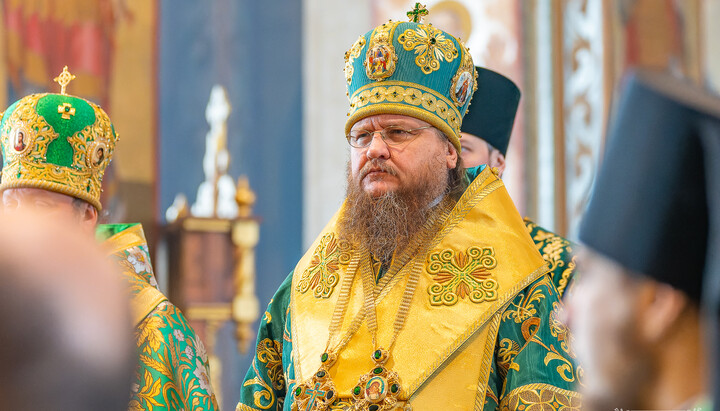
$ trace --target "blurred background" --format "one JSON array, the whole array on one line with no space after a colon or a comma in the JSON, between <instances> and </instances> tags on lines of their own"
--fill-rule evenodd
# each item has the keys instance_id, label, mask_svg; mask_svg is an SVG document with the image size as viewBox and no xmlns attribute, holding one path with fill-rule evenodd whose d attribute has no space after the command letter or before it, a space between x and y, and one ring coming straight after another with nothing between
<instances>
[{"instance_id":1,"label":"blurred background","mask_svg":"<svg viewBox=\"0 0 720 411\"><path fill-rule=\"evenodd\" d=\"M53 80L66 64L77 77L67 91L103 105L121 138L104 183L105 222L142 222L148 235L161 287L189 316L215 354L214 384L225 409L234 406L254 348L246 329L255 329L254 306L262 313L274 292L343 200L348 147L342 132L348 107L342 57L358 36L388 19L403 20L414 2L403 0L204 0L3 0L0 15L0 110L26 94L59 90ZM430 22L466 41L477 64L500 72L518 83L523 95L510 146L504 180L521 213L573 240L602 156L605 127L613 105L613 93L629 68L639 66L665 70L716 91L720 88L720 43L720 25L720 0L426 0ZM250 186L238 191L249 210L224 214L212 206L210 214L188 209L203 199L201 184L210 183L211 202L221 203L223 178L229 176L233 182L245 175ZM257 243L244 244L231 234L237 217L259 226ZM177 222L194 215L205 222L191 227ZM165 212L182 193L188 202L176 201L168 222ZM216 84L224 89L211 101L211 91ZM238 339L244 339L248 354L238 349Z\"/></svg>"}]
</instances>

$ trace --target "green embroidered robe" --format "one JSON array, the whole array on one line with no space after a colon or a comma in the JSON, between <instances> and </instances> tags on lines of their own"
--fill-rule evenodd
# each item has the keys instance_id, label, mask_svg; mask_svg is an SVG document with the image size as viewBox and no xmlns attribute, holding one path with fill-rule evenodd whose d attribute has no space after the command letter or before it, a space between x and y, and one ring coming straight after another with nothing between
<instances>
[{"instance_id":1,"label":"green embroidered robe","mask_svg":"<svg viewBox=\"0 0 720 411\"><path fill-rule=\"evenodd\" d=\"M202 343L179 310L158 290L142 228L139 224L98 225L96 234L120 268L123 279L127 281L132 297L131 303L139 361L131 387L129 409L159 411L168 410L217 410L218 406L209 379L207 353Z\"/></svg>"},{"instance_id":2,"label":"green embroidered robe","mask_svg":"<svg viewBox=\"0 0 720 411\"><path fill-rule=\"evenodd\" d=\"M551 278L561 298L565 295L566 291L570 290L575 276L576 265L574 251L577 248L575 244L564 238L540 226L525 217L524 222L529 233L542 257L549 265Z\"/></svg>"},{"instance_id":3,"label":"green embroidered robe","mask_svg":"<svg viewBox=\"0 0 720 411\"><path fill-rule=\"evenodd\" d=\"M524 409L536 405L539 409L562 410L580 410L580 396L574 390L581 372L574 362L575 355L570 344L570 335L567 329L558 319L558 313L562 308L560 296L549 274L542 274L521 289L498 312L494 339L487 379L478 382L475 403L466 409L511 410ZM293 352L293 330L291 314L291 297L293 293L293 272L277 291L260 323L256 355L244 381L237 410L291 410L294 387L301 382L296 380ZM337 401L331 409L352 409L352 405L345 401ZM358 377L368 370L357 370ZM422 404L413 404L411 396L410 403L417 408ZM325 340L317 342L324 345ZM418 293L426 290L417 289Z\"/></svg>"}]
</instances>

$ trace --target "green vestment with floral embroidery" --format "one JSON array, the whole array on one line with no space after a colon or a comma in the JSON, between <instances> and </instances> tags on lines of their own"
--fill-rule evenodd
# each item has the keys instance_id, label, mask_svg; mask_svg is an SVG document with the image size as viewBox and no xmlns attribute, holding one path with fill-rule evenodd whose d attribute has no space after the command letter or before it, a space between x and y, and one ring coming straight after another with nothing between
<instances>
[{"instance_id":1,"label":"green vestment with floral embroidery","mask_svg":"<svg viewBox=\"0 0 720 411\"><path fill-rule=\"evenodd\" d=\"M477 353L486 359L478 373L481 379L467 389L474 391L474 400L451 409L502 410L535 409L552 410L580 410L581 400L575 389L583 372L576 366L569 331L558 318L562 307L561 296L545 267L539 274L530 277L494 313L491 320L476 332L481 333L487 326L494 330L487 333L486 354ZM282 284L268 306L259 328L256 355L241 388L241 395L237 410L290 410L297 386L304 381L296 380L297 356L292 344L299 344L294 332L309 333L307 329L293 326L293 300L302 287L292 279L299 273L292 273ZM334 285L343 281L334 275L342 261L342 257L332 260L331 256L340 254L328 248L341 247L331 240L315 242L321 244L315 252L311 267L318 267L325 277L312 277L314 281ZM433 302L431 290L418 287L416 293L424 293L425 297L414 299L409 315L413 316L413 310L452 309L461 305L453 301L427 304L428 298ZM341 397L329 409L353 409L352 402ZM315 286L314 290L319 302L334 290ZM458 288L454 297L469 305L470 294ZM415 410L429 409L426 405L410 396L408 400ZM478 347L470 338L467 343L460 346L454 356L463 355L468 346ZM424 385L443 373L448 365L439 365ZM469 251L464 257L455 259L458 267L468 267ZM523 237L527 234L518 215L516 226ZM374 269L377 283L384 275L383 268ZM431 391L430 395L442 400L446 393ZM537 250L528 237L524 237L531 251ZM316 344L325 346L325 339L320 337ZM419 341L418 354L427 342ZM354 370L358 377L369 370ZM443 329L442 324L427 326ZM489 180L488 173L482 175Z\"/></svg>"},{"instance_id":2,"label":"green vestment with floral embroidery","mask_svg":"<svg viewBox=\"0 0 720 411\"><path fill-rule=\"evenodd\" d=\"M207 353L202 343L179 310L158 290L142 228L139 224L99 225L95 234L119 266L123 279L127 281L132 297L131 304L139 361L131 387L129 409L161 411L168 410L219 410L209 379Z\"/></svg>"},{"instance_id":3,"label":"green vestment with floral embroidery","mask_svg":"<svg viewBox=\"0 0 720 411\"><path fill-rule=\"evenodd\" d=\"M550 270L549 273L558 292L561 298L565 296L567 291L572 289L576 266L574 251L577 248L575 244L551 231L539 226L525 217L524 222L530 235L543 258L549 265Z\"/></svg>"}]
</instances>

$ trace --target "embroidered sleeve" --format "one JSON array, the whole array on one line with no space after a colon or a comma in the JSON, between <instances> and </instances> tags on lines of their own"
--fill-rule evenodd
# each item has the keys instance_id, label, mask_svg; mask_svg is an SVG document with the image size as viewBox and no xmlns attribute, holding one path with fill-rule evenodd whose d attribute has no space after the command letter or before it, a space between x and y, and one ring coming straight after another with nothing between
<instances>
[{"instance_id":1,"label":"embroidered sleeve","mask_svg":"<svg viewBox=\"0 0 720 411\"><path fill-rule=\"evenodd\" d=\"M496 344L495 360L493 365L485 398L485 409L497 409L506 410L525 409L534 404L540 404L542 409L555 410L580 410L580 396L575 390L583 371L575 364L575 354L571 346L571 336L566 326L557 318L562 306L557 291L548 275L545 275L520 292L503 313Z\"/></svg>"},{"instance_id":2,"label":"embroidered sleeve","mask_svg":"<svg viewBox=\"0 0 720 411\"><path fill-rule=\"evenodd\" d=\"M209 378L207 353L202 343L179 310L169 302L162 302L140 323L136 330L136 339L140 360L135 374L129 407L130 410L150 410L154 411L179 409L211 411L218 410L217 402Z\"/></svg>"},{"instance_id":3,"label":"embroidered sleeve","mask_svg":"<svg viewBox=\"0 0 720 411\"><path fill-rule=\"evenodd\" d=\"M242 384L240 401L235 410L282 410L287 389L287 382L292 376L287 374L291 371L290 361L291 345L291 338L289 334L289 327L286 327L292 283L292 272L281 285L269 305L261 320L257 336L257 343L255 356Z\"/></svg>"}]
</instances>

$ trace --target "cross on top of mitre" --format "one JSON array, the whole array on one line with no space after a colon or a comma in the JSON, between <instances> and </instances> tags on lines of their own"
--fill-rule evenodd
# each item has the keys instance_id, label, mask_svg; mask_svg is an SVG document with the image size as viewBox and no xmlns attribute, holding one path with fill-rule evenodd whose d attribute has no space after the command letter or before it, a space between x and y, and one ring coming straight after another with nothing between
<instances>
[{"instance_id":1,"label":"cross on top of mitre","mask_svg":"<svg viewBox=\"0 0 720 411\"><path fill-rule=\"evenodd\" d=\"M56 82L61 86L61 94L64 95L66 94L66 88L69 83L77 77L70 73L67 66L64 66L63 70L60 75L59 75L52 80Z\"/></svg>"},{"instance_id":2,"label":"cross on top of mitre","mask_svg":"<svg viewBox=\"0 0 720 411\"><path fill-rule=\"evenodd\" d=\"M424 16L428 15L428 11L425 5L424 5L416 1L414 8L406 13L409 18L409 22L421 23Z\"/></svg>"}]
</instances>

